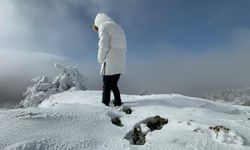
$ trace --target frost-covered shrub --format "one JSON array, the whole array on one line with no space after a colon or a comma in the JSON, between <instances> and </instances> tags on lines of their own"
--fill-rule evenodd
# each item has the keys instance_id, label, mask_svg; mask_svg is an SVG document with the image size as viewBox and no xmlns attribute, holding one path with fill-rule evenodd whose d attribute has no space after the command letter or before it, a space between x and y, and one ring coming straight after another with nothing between
<instances>
[{"instance_id":1,"label":"frost-covered shrub","mask_svg":"<svg viewBox=\"0 0 250 150\"><path fill-rule=\"evenodd\" d=\"M47 76L37 77L31 80L34 82L34 85L27 88L27 91L23 94L25 97L25 99L21 101L18 107L34 107L38 105L47 98L51 95L71 89L80 90L86 90L87 88L86 84L85 83L85 77L78 71L76 67L68 66L67 67L56 63L55 66L58 71L59 75L55 77L54 81L50 81L48 77Z\"/></svg>"},{"instance_id":2,"label":"frost-covered shrub","mask_svg":"<svg viewBox=\"0 0 250 150\"><path fill-rule=\"evenodd\" d=\"M71 67L73 66L66 67L60 64L57 64L56 62L55 66L57 69L59 73L59 74L55 79L53 82L53 86L54 85L61 91L70 89L71 87L75 87L77 89L85 90L87 89L85 81L85 77L78 71L76 67Z\"/></svg>"},{"instance_id":3,"label":"frost-covered shrub","mask_svg":"<svg viewBox=\"0 0 250 150\"><path fill-rule=\"evenodd\" d=\"M233 104L237 105L241 105L250 106L250 88L246 88L242 89L228 89L211 94L205 96L205 98L213 100L224 100L228 102L233 102Z\"/></svg>"},{"instance_id":4,"label":"frost-covered shrub","mask_svg":"<svg viewBox=\"0 0 250 150\"><path fill-rule=\"evenodd\" d=\"M233 101L235 105L239 105L250 106L250 95L241 95L240 97L236 97L234 101Z\"/></svg>"},{"instance_id":5,"label":"frost-covered shrub","mask_svg":"<svg viewBox=\"0 0 250 150\"><path fill-rule=\"evenodd\" d=\"M25 99L20 102L20 105L23 107L31 107L36 106L41 103L41 102L47 98L52 94L56 93L56 89L54 88L52 84L49 80L47 76L43 76L41 77L37 77L33 79L32 78L32 82L34 82L34 85L27 88L27 91L23 94L25 97Z\"/></svg>"}]
</instances>

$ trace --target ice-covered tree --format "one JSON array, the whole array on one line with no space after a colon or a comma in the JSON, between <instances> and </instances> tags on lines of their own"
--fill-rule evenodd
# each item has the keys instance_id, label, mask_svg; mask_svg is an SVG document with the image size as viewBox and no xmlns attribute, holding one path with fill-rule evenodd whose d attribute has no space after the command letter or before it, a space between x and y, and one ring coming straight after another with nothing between
<instances>
[{"instance_id":1,"label":"ice-covered tree","mask_svg":"<svg viewBox=\"0 0 250 150\"><path fill-rule=\"evenodd\" d=\"M47 98L51 95L71 89L78 90L85 90L87 89L86 82L86 78L78 71L77 67L68 66L64 66L60 64L56 63L55 66L59 73L52 82L51 82L47 76L37 77L31 80L34 82L34 85L27 88L27 91L24 93L25 99L21 101L18 107L34 107L38 105Z\"/></svg>"},{"instance_id":2,"label":"ice-covered tree","mask_svg":"<svg viewBox=\"0 0 250 150\"><path fill-rule=\"evenodd\" d=\"M20 102L20 106L25 107L31 107L36 106L41 103L41 102L47 98L52 94L56 93L56 89L54 88L52 84L49 80L47 76L43 76L41 77L37 77L31 80L34 82L34 85L27 88L27 91L23 94L25 97L25 99Z\"/></svg>"},{"instance_id":3,"label":"ice-covered tree","mask_svg":"<svg viewBox=\"0 0 250 150\"><path fill-rule=\"evenodd\" d=\"M243 105L250 106L250 88L244 88L240 89L228 89L220 91L219 91L216 93L209 94L205 96L204 97L208 99L215 100L224 100L228 102L233 102L233 104L238 105Z\"/></svg>"},{"instance_id":4,"label":"ice-covered tree","mask_svg":"<svg viewBox=\"0 0 250 150\"><path fill-rule=\"evenodd\" d=\"M74 67L70 66L66 67L60 64L56 63L55 66L57 69L59 73L59 74L55 79L53 82L53 86L54 84L58 90L59 89L61 91L70 89L71 87L75 87L77 89L85 90L87 89L85 81L85 77L79 72L76 66Z\"/></svg>"}]
</instances>

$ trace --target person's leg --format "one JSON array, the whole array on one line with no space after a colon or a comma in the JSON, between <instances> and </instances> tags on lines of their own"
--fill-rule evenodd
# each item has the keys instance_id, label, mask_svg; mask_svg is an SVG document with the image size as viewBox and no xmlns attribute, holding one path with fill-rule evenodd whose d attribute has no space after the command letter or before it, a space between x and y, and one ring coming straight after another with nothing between
<instances>
[{"instance_id":1,"label":"person's leg","mask_svg":"<svg viewBox=\"0 0 250 150\"><path fill-rule=\"evenodd\" d=\"M120 93L118 86L118 84L117 86L120 76L120 74L117 74L113 76L112 81L112 88L111 88L114 95L115 103L115 104L119 106L120 105L122 104L121 100Z\"/></svg>"},{"instance_id":2,"label":"person's leg","mask_svg":"<svg viewBox=\"0 0 250 150\"><path fill-rule=\"evenodd\" d=\"M102 103L103 103L107 106L108 106L110 101L110 97L112 86L112 76L103 76L103 88L102 99Z\"/></svg>"}]
</instances>

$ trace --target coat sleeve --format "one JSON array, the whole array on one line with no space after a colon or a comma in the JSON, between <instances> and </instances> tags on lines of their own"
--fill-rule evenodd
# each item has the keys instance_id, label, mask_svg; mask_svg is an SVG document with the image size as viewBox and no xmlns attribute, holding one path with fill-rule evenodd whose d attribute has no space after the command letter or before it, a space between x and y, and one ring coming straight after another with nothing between
<instances>
[{"instance_id":1,"label":"coat sleeve","mask_svg":"<svg viewBox=\"0 0 250 150\"><path fill-rule=\"evenodd\" d=\"M99 40L98 47L99 45L98 54L98 61L100 64L104 63L104 60L108 51L110 46L109 45L110 39L109 35L106 31L102 30L100 30L99 33Z\"/></svg>"}]
</instances>

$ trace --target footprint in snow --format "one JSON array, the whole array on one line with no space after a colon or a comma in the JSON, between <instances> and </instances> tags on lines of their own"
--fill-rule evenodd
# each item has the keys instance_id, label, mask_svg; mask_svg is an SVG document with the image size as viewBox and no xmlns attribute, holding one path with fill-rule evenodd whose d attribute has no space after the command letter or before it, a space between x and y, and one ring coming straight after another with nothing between
<instances>
[{"instance_id":1,"label":"footprint in snow","mask_svg":"<svg viewBox=\"0 0 250 150\"><path fill-rule=\"evenodd\" d=\"M188 129L193 131L194 133L199 134L203 134L207 135L207 136L215 141L220 142L218 143L231 144L243 145L244 141L242 136L238 133L235 131L220 125L208 127L207 125L204 125L196 123L192 120L188 120L190 121L177 121L178 124L185 124L187 128Z\"/></svg>"},{"instance_id":2,"label":"footprint in snow","mask_svg":"<svg viewBox=\"0 0 250 150\"><path fill-rule=\"evenodd\" d=\"M107 115L111 118L111 122L115 125L120 127L124 126L123 125L120 118L122 117L122 115L114 113L115 112L108 112Z\"/></svg>"}]
</instances>

